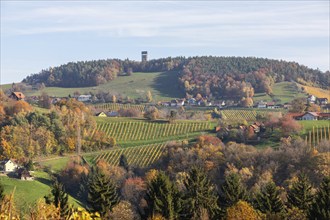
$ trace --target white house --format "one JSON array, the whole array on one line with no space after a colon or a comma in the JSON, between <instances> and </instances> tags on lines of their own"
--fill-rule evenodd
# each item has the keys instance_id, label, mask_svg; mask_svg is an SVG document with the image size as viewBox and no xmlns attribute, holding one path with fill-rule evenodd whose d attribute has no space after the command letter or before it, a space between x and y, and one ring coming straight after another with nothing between
<instances>
[{"instance_id":1,"label":"white house","mask_svg":"<svg viewBox=\"0 0 330 220\"><path fill-rule=\"evenodd\" d=\"M315 112L308 112L304 114L301 118L301 120L318 120L318 116L320 116Z\"/></svg>"},{"instance_id":2,"label":"white house","mask_svg":"<svg viewBox=\"0 0 330 220\"><path fill-rule=\"evenodd\" d=\"M0 164L0 169L5 172L14 172L18 167L18 165L12 161L10 160L3 160L5 161L1 161Z\"/></svg>"},{"instance_id":3,"label":"white house","mask_svg":"<svg viewBox=\"0 0 330 220\"><path fill-rule=\"evenodd\" d=\"M267 108L267 102L262 101L261 100L258 104L257 108Z\"/></svg>"},{"instance_id":4,"label":"white house","mask_svg":"<svg viewBox=\"0 0 330 220\"><path fill-rule=\"evenodd\" d=\"M315 103L316 99L317 98L313 95L309 95L311 96L308 96L307 101L310 103Z\"/></svg>"},{"instance_id":5,"label":"white house","mask_svg":"<svg viewBox=\"0 0 330 220\"><path fill-rule=\"evenodd\" d=\"M81 95L79 96L78 96L77 100L81 102L86 102L91 101L91 97L93 96L89 95Z\"/></svg>"}]
</instances>

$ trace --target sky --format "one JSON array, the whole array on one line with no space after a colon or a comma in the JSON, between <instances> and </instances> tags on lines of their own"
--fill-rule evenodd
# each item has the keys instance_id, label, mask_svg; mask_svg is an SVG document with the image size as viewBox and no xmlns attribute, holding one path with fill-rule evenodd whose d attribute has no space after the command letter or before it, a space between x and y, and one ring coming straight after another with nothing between
<instances>
[{"instance_id":1,"label":"sky","mask_svg":"<svg viewBox=\"0 0 330 220\"><path fill-rule=\"evenodd\" d=\"M45 69L70 62L114 58L136 60L141 60L141 51L147 50L149 59L154 59L172 56L251 56L294 61L309 67L325 71L330 69L330 20L329 1L301 1L297 0L287 1L282 0L270 1L191 1L184 0L178 1L59 1L52 0L44 1L17 1L1 0L1 73L0 84L19 82L29 75Z\"/></svg>"}]
</instances>

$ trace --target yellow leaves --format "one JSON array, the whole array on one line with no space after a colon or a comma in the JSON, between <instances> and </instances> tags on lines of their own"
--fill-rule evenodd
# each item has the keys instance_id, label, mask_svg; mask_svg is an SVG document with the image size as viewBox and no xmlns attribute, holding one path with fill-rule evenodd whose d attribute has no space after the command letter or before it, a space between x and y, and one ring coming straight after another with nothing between
<instances>
[{"instance_id":1,"label":"yellow leaves","mask_svg":"<svg viewBox=\"0 0 330 220\"><path fill-rule=\"evenodd\" d=\"M145 177L147 182L149 183L153 180L155 179L158 174L159 171L155 169L152 169L147 172Z\"/></svg>"},{"instance_id":2,"label":"yellow leaves","mask_svg":"<svg viewBox=\"0 0 330 220\"><path fill-rule=\"evenodd\" d=\"M328 98L326 99L330 100L330 94L328 90L325 90L320 88L309 86L303 86L305 90L307 93L315 96L319 98Z\"/></svg>"},{"instance_id":3,"label":"yellow leaves","mask_svg":"<svg viewBox=\"0 0 330 220\"><path fill-rule=\"evenodd\" d=\"M49 204L45 203L44 199L39 199L36 204L34 208L30 209L30 213L28 215L25 219L36 220L59 219L60 219L60 208L55 206L54 204Z\"/></svg>"},{"instance_id":4,"label":"yellow leaves","mask_svg":"<svg viewBox=\"0 0 330 220\"><path fill-rule=\"evenodd\" d=\"M261 220L262 218L261 214L256 211L249 203L239 200L236 204L231 207L227 208L227 220Z\"/></svg>"}]
</instances>

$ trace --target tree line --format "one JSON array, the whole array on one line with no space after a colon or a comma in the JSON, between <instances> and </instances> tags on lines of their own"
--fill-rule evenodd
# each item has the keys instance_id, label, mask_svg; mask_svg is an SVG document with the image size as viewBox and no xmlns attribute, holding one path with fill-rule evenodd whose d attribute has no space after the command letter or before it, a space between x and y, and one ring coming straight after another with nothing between
<instances>
[{"instance_id":1,"label":"tree line","mask_svg":"<svg viewBox=\"0 0 330 220\"><path fill-rule=\"evenodd\" d=\"M321 87L326 89L329 88L330 71L324 72L318 70L312 69L294 62L251 57L209 57L171 57L152 60L145 62L140 62L128 60L110 59L104 60L90 61L72 62L56 67L46 69L37 74L33 74L25 78L23 82L36 85L43 83L47 86L70 87L77 87L96 86L113 80L119 75L130 75L136 72L147 72L174 71L179 72L178 79L181 85L181 89L189 95L195 96L200 93L203 97L227 98L240 100L242 97L247 98L253 97L254 92L264 92L268 94L272 94L271 86L276 82L293 81L306 85Z\"/></svg>"},{"instance_id":2,"label":"tree line","mask_svg":"<svg viewBox=\"0 0 330 220\"><path fill-rule=\"evenodd\" d=\"M0 132L1 136L0 145L0 156L2 159L13 158L20 160L25 160L28 158L33 158L38 156L54 154L62 154L68 152L76 152L79 142L81 150L86 151L90 151L115 146L115 140L105 135L100 131L95 131L96 123L93 117L91 110L82 103L72 99L64 99L56 103L48 113L44 113L33 109L33 107L23 100L17 101L10 99L0 90L0 97L2 101L0 105Z\"/></svg>"}]
</instances>

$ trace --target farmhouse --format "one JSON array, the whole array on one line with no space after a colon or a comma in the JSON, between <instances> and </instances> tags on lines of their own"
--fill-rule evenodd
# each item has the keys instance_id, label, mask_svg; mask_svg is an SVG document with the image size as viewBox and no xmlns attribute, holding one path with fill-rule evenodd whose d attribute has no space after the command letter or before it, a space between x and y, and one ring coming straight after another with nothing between
<instances>
[{"instance_id":1,"label":"farmhouse","mask_svg":"<svg viewBox=\"0 0 330 220\"><path fill-rule=\"evenodd\" d=\"M34 178L29 171L23 168L22 168L18 170L17 173L19 179L24 180L34 180Z\"/></svg>"},{"instance_id":2,"label":"farmhouse","mask_svg":"<svg viewBox=\"0 0 330 220\"><path fill-rule=\"evenodd\" d=\"M305 113L305 114L301 116L301 120L318 120L319 114L315 112L309 112Z\"/></svg>"},{"instance_id":3,"label":"farmhouse","mask_svg":"<svg viewBox=\"0 0 330 220\"><path fill-rule=\"evenodd\" d=\"M319 105L324 105L328 104L328 99L326 98L317 98L317 100L316 100Z\"/></svg>"},{"instance_id":4,"label":"farmhouse","mask_svg":"<svg viewBox=\"0 0 330 220\"><path fill-rule=\"evenodd\" d=\"M120 114L116 111L110 111L112 112L108 112L105 114L109 117L118 117L119 115Z\"/></svg>"},{"instance_id":5,"label":"farmhouse","mask_svg":"<svg viewBox=\"0 0 330 220\"><path fill-rule=\"evenodd\" d=\"M260 101L257 106L257 108L267 108L267 102L261 101Z\"/></svg>"},{"instance_id":6,"label":"farmhouse","mask_svg":"<svg viewBox=\"0 0 330 220\"><path fill-rule=\"evenodd\" d=\"M9 97L18 101L20 100L24 100L25 99L25 95L21 92L12 92L10 96Z\"/></svg>"},{"instance_id":7,"label":"farmhouse","mask_svg":"<svg viewBox=\"0 0 330 220\"><path fill-rule=\"evenodd\" d=\"M9 159L5 160L0 162L0 170L4 172L14 172L18 167L18 165L11 160Z\"/></svg>"},{"instance_id":8,"label":"farmhouse","mask_svg":"<svg viewBox=\"0 0 330 220\"><path fill-rule=\"evenodd\" d=\"M313 95L309 95L311 96L308 96L307 101L310 103L315 103L316 99L317 98Z\"/></svg>"},{"instance_id":9,"label":"farmhouse","mask_svg":"<svg viewBox=\"0 0 330 220\"><path fill-rule=\"evenodd\" d=\"M97 113L96 116L99 117L107 117L107 115L103 112L99 112L101 113Z\"/></svg>"},{"instance_id":10,"label":"farmhouse","mask_svg":"<svg viewBox=\"0 0 330 220\"><path fill-rule=\"evenodd\" d=\"M81 102L86 102L91 101L91 95L81 95L79 96L78 96L77 100Z\"/></svg>"}]
</instances>

